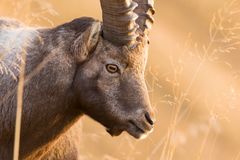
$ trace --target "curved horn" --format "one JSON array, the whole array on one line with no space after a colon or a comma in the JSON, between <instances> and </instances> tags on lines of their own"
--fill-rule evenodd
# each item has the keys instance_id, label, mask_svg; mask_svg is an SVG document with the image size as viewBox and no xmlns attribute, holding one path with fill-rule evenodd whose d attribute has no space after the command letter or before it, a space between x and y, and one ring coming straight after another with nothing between
<instances>
[{"instance_id":1,"label":"curved horn","mask_svg":"<svg viewBox=\"0 0 240 160\"><path fill-rule=\"evenodd\" d=\"M149 31L149 29L151 29L153 22L154 24L154 20L153 16L155 13L154 4L154 0L134 0L138 5L138 6L134 11L138 16L138 18L136 22L139 26L138 32L139 31L141 35L148 35Z\"/></svg>"},{"instance_id":2,"label":"curved horn","mask_svg":"<svg viewBox=\"0 0 240 160\"><path fill-rule=\"evenodd\" d=\"M123 45L130 44L136 41L137 36L136 32L138 28L138 26L136 23L136 21L138 17L133 11L136 9L137 5L138 4L131 0L101 0L102 13L103 19L103 37L113 43L117 45Z\"/></svg>"}]
</instances>

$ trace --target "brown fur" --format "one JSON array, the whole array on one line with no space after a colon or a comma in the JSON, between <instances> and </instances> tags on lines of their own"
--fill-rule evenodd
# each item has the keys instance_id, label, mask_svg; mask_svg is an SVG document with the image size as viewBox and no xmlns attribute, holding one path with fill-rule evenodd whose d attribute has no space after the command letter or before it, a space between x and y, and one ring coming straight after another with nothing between
<instances>
[{"instance_id":1,"label":"brown fur","mask_svg":"<svg viewBox=\"0 0 240 160\"><path fill-rule=\"evenodd\" d=\"M119 135L122 131L126 131L136 138L138 138L152 129L152 124L151 120L147 114L152 115L150 104L144 78L144 73L147 55L147 46L145 39L133 48L115 46L101 37L101 23L90 18L80 18L52 29L36 29L28 28L18 22L10 20L0 20L0 52L4 50L3 57L0 61L5 62L13 74L0 73L0 159L8 160L12 160L16 105L16 90L19 71L9 61L13 62L19 65L22 61L15 57L21 57L23 47L27 53L26 70L24 92L24 102L22 119L20 155L21 159L78 159L78 144L79 138L77 135L79 131L78 125L80 117L84 114L88 115L106 127L108 131L111 135ZM106 70L106 64L117 64L120 72L112 74ZM21 33L18 37L23 37L23 41L11 42L9 39L13 36L7 36L13 33ZM4 48L8 42L14 46L9 49ZM1 42L2 37L6 38Z\"/></svg>"}]
</instances>

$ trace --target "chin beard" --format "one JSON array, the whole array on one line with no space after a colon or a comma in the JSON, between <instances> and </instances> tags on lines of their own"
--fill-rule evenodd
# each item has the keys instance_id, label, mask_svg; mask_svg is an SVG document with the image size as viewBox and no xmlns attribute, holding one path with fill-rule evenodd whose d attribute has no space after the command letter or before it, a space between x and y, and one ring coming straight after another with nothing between
<instances>
[{"instance_id":1,"label":"chin beard","mask_svg":"<svg viewBox=\"0 0 240 160\"><path fill-rule=\"evenodd\" d=\"M114 128L107 128L106 131L112 136L118 136L124 131L122 129Z\"/></svg>"}]
</instances>

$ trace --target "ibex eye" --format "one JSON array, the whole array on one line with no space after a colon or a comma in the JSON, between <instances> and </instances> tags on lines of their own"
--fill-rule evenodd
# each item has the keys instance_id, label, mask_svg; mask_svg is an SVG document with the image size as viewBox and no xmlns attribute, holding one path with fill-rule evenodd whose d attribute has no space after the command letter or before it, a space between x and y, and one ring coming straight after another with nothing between
<instances>
[{"instance_id":1,"label":"ibex eye","mask_svg":"<svg viewBox=\"0 0 240 160\"><path fill-rule=\"evenodd\" d=\"M115 73L118 72L119 69L117 65L113 64L110 64L106 65L106 67L107 71L111 73Z\"/></svg>"}]
</instances>

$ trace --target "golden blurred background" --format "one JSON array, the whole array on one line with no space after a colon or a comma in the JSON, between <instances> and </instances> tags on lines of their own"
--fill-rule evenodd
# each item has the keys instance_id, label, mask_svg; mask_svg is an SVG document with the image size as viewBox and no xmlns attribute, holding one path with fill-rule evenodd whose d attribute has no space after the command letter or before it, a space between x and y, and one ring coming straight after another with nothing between
<instances>
[{"instance_id":1,"label":"golden blurred background","mask_svg":"<svg viewBox=\"0 0 240 160\"><path fill-rule=\"evenodd\" d=\"M155 18L156 21L153 27L150 38L151 42L148 65L146 73L146 78L153 107L157 115L157 121L154 132L145 140L135 140L125 133L118 137L113 138L107 134L104 128L92 120L85 116L82 122L82 132L80 133L82 137L81 148L81 154L82 160L236 160L240 159L240 55L239 51L240 47L240 0L176 0L172 1L162 0L155 0L156 13ZM99 0L4 0L0 0L0 16L4 16L16 18L32 26L40 26L51 27L71 20L78 17L87 16L94 17L101 20L101 13Z\"/></svg>"}]
</instances>

